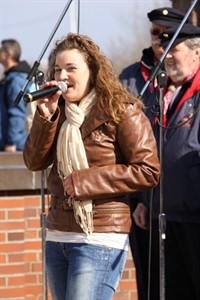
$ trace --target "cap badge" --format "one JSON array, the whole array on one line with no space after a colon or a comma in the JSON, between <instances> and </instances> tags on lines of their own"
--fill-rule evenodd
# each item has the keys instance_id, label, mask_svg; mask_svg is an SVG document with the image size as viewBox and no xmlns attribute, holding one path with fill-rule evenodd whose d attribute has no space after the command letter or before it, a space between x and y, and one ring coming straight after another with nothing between
<instances>
[{"instance_id":1,"label":"cap badge","mask_svg":"<svg viewBox=\"0 0 200 300\"><path fill-rule=\"evenodd\" d=\"M170 36L166 33L163 33L163 38L167 38L166 39Z\"/></svg>"},{"instance_id":2,"label":"cap badge","mask_svg":"<svg viewBox=\"0 0 200 300\"><path fill-rule=\"evenodd\" d=\"M163 15L168 15L168 10L165 9L162 11Z\"/></svg>"}]
</instances>

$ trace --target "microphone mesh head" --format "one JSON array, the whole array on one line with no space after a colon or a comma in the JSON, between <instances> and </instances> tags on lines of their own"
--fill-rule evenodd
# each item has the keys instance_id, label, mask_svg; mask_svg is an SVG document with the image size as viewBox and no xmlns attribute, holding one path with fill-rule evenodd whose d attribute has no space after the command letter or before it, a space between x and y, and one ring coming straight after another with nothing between
<instances>
[{"instance_id":1,"label":"microphone mesh head","mask_svg":"<svg viewBox=\"0 0 200 300\"><path fill-rule=\"evenodd\" d=\"M65 82L61 81L59 81L58 84L59 87L63 94L64 93L67 91L67 84Z\"/></svg>"}]
</instances>

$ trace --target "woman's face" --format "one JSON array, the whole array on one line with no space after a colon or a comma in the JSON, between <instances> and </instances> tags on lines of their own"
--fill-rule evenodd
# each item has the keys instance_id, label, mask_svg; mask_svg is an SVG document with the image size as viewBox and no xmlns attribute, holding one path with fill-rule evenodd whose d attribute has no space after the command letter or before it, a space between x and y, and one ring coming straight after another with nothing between
<instances>
[{"instance_id":1,"label":"woman's face","mask_svg":"<svg viewBox=\"0 0 200 300\"><path fill-rule=\"evenodd\" d=\"M86 62L83 54L77 49L70 50L66 50L61 52L57 54L55 62L55 73L54 77L56 81L64 81L67 85L67 91L63 95L64 99L70 102L74 102L78 103L87 95L88 95L91 89L91 73L89 68Z\"/></svg>"}]
</instances>

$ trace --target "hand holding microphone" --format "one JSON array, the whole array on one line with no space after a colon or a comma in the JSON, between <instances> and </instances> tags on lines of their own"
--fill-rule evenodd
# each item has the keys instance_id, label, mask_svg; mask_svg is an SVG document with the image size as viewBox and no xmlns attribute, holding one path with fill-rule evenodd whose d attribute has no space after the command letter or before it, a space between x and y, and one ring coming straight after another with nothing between
<instances>
[{"instance_id":1,"label":"hand holding microphone","mask_svg":"<svg viewBox=\"0 0 200 300\"><path fill-rule=\"evenodd\" d=\"M47 82L44 86L44 88L24 95L24 101L28 103L30 103L39 99L40 99L37 103L37 108L41 116L50 121L55 112L57 108L60 95L54 97L53 95L59 90L63 92L63 93L67 91L67 85L65 82L57 81L59 82L53 81L50 82Z\"/></svg>"},{"instance_id":2,"label":"hand holding microphone","mask_svg":"<svg viewBox=\"0 0 200 300\"><path fill-rule=\"evenodd\" d=\"M58 85L49 87L47 87L43 89L38 90L31 93L28 93L24 95L23 100L27 103L29 103L37 100L43 98L50 96L54 94L59 90L61 90L63 94L64 93L67 91L67 86L65 82L59 81L58 80Z\"/></svg>"}]
</instances>

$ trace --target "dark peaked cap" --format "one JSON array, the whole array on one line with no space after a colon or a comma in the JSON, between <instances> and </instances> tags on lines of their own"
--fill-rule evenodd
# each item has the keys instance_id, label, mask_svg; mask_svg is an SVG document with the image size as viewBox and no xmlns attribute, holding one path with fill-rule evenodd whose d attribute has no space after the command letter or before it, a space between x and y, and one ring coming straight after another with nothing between
<instances>
[{"instance_id":1,"label":"dark peaked cap","mask_svg":"<svg viewBox=\"0 0 200 300\"><path fill-rule=\"evenodd\" d=\"M191 25L192 24L185 24L182 28L175 40L174 45L184 41L185 40L193 38L198 37L200 38L200 27ZM169 42L172 38L177 30L179 26L179 24L176 25L164 31L159 37L161 41L161 46L163 46L169 43Z\"/></svg>"},{"instance_id":2,"label":"dark peaked cap","mask_svg":"<svg viewBox=\"0 0 200 300\"><path fill-rule=\"evenodd\" d=\"M152 11L147 14L148 17L150 21L151 22L156 24L165 26L170 27L178 23L179 25L183 19L185 15L185 14L174 8L168 7L163 7L161 8L152 10Z\"/></svg>"}]
</instances>

